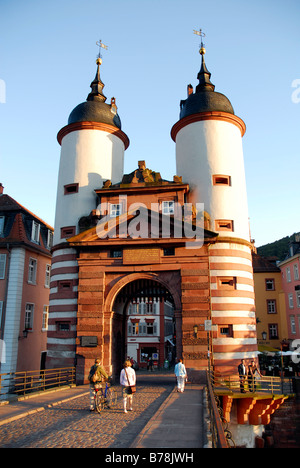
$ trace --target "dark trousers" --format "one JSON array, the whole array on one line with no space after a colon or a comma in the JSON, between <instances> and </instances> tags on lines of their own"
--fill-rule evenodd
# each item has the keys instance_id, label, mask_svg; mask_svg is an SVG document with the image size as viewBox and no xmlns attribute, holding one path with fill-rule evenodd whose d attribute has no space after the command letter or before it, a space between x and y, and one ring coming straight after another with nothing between
<instances>
[{"instance_id":1,"label":"dark trousers","mask_svg":"<svg viewBox=\"0 0 300 468\"><path fill-rule=\"evenodd\" d=\"M246 376L241 374L239 375L240 383L240 391L244 393L245 392L244 387L245 382L246 380Z\"/></svg>"}]
</instances>

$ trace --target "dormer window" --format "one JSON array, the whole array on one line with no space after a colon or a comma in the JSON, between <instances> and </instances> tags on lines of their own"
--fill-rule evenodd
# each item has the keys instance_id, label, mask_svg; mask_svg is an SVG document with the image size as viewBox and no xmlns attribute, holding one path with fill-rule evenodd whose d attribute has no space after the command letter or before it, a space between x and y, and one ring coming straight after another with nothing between
<instances>
[{"instance_id":1,"label":"dormer window","mask_svg":"<svg viewBox=\"0 0 300 468\"><path fill-rule=\"evenodd\" d=\"M110 204L109 208L110 216L111 217L116 217L121 215L122 213L122 205L120 204Z\"/></svg>"},{"instance_id":2,"label":"dormer window","mask_svg":"<svg viewBox=\"0 0 300 468\"><path fill-rule=\"evenodd\" d=\"M32 221L32 225L31 240L32 242L39 243L40 227L40 226L36 221Z\"/></svg>"},{"instance_id":3,"label":"dormer window","mask_svg":"<svg viewBox=\"0 0 300 468\"><path fill-rule=\"evenodd\" d=\"M3 237L4 235L4 228L5 218L4 216L0 216L0 237Z\"/></svg>"},{"instance_id":4,"label":"dormer window","mask_svg":"<svg viewBox=\"0 0 300 468\"><path fill-rule=\"evenodd\" d=\"M53 245L53 232L49 229L48 228L47 239L47 249L51 249Z\"/></svg>"},{"instance_id":5,"label":"dormer window","mask_svg":"<svg viewBox=\"0 0 300 468\"><path fill-rule=\"evenodd\" d=\"M173 215L175 211L175 205L174 201L163 201L162 204L162 214L167 215Z\"/></svg>"}]
</instances>

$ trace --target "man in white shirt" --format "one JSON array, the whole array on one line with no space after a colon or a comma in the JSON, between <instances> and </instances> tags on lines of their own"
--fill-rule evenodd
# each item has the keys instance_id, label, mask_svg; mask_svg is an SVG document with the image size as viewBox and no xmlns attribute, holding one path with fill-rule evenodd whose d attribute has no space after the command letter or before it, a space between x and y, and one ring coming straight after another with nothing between
<instances>
[{"instance_id":1,"label":"man in white shirt","mask_svg":"<svg viewBox=\"0 0 300 468\"><path fill-rule=\"evenodd\" d=\"M179 359L179 361L175 366L174 372L175 370L175 375L177 378L177 392L183 393L184 392L185 382L187 379L187 375L185 366L183 363L182 359Z\"/></svg>"}]
</instances>

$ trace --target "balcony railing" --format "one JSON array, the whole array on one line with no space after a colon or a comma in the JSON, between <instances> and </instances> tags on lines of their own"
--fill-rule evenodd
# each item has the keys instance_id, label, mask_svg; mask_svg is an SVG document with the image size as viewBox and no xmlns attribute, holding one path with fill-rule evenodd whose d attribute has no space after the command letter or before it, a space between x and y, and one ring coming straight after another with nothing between
<instances>
[{"instance_id":1,"label":"balcony railing","mask_svg":"<svg viewBox=\"0 0 300 468\"><path fill-rule=\"evenodd\" d=\"M75 367L67 367L65 368L49 369L45 370L31 371L25 371L13 373L8 373L0 374L0 398L2 399L35 392L44 391L56 387L75 385L76 376Z\"/></svg>"},{"instance_id":2,"label":"balcony railing","mask_svg":"<svg viewBox=\"0 0 300 468\"><path fill-rule=\"evenodd\" d=\"M221 392L240 393L242 388L247 393L260 393L278 395L282 394L286 395L293 394L293 383L291 378L284 378L268 376L256 376L252 379L247 376L240 378L239 375L221 375L212 371L210 374L210 380L215 392Z\"/></svg>"}]
</instances>

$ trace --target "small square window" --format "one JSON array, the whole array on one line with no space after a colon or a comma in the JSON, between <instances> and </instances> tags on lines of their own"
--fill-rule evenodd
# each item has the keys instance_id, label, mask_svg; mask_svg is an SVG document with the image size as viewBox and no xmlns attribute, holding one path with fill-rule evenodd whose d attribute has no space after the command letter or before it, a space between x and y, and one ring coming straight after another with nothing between
<instances>
[{"instance_id":1,"label":"small square window","mask_svg":"<svg viewBox=\"0 0 300 468\"><path fill-rule=\"evenodd\" d=\"M62 227L61 230L61 238L69 238L75 236L76 232L76 227L74 226L69 226L67 227Z\"/></svg>"},{"instance_id":2,"label":"small square window","mask_svg":"<svg viewBox=\"0 0 300 468\"><path fill-rule=\"evenodd\" d=\"M68 322L57 322L57 330L61 332L69 332L70 330L70 323Z\"/></svg>"},{"instance_id":3,"label":"small square window","mask_svg":"<svg viewBox=\"0 0 300 468\"><path fill-rule=\"evenodd\" d=\"M113 258L122 258L123 256L123 250L121 249L114 249L110 251L110 257Z\"/></svg>"},{"instance_id":4,"label":"small square window","mask_svg":"<svg viewBox=\"0 0 300 468\"><path fill-rule=\"evenodd\" d=\"M162 213L166 215L174 214L175 210L175 205L174 201L163 201L162 204Z\"/></svg>"},{"instance_id":5,"label":"small square window","mask_svg":"<svg viewBox=\"0 0 300 468\"><path fill-rule=\"evenodd\" d=\"M71 290L72 285L71 281L64 280L60 280L59 282L58 280L58 290L62 291L66 291Z\"/></svg>"},{"instance_id":6,"label":"small square window","mask_svg":"<svg viewBox=\"0 0 300 468\"><path fill-rule=\"evenodd\" d=\"M222 337L233 337L233 326L231 324L227 325L229 324L224 325L226 324L219 326L219 335Z\"/></svg>"},{"instance_id":7,"label":"small square window","mask_svg":"<svg viewBox=\"0 0 300 468\"><path fill-rule=\"evenodd\" d=\"M122 213L122 205L120 204L110 204L109 209L110 217L116 217L121 215Z\"/></svg>"},{"instance_id":8,"label":"small square window","mask_svg":"<svg viewBox=\"0 0 300 468\"><path fill-rule=\"evenodd\" d=\"M74 183L72 184L64 185L64 195L73 194L78 193L79 188L79 184L78 183Z\"/></svg>"},{"instance_id":9,"label":"small square window","mask_svg":"<svg viewBox=\"0 0 300 468\"><path fill-rule=\"evenodd\" d=\"M230 186L231 184L231 177L228 175L213 175L213 185L225 185Z\"/></svg>"},{"instance_id":10,"label":"small square window","mask_svg":"<svg viewBox=\"0 0 300 468\"><path fill-rule=\"evenodd\" d=\"M275 289L275 283L274 279L267 279L265 280L266 290L270 291L274 291Z\"/></svg>"},{"instance_id":11,"label":"small square window","mask_svg":"<svg viewBox=\"0 0 300 468\"><path fill-rule=\"evenodd\" d=\"M175 249L174 247L170 247L168 248L164 248L163 250L164 256L174 256L175 254Z\"/></svg>"},{"instance_id":12,"label":"small square window","mask_svg":"<svg viewBox=\"0 0 300 468\"><path fill-rule=\"evenodd\" d=\"M215 220L215 229L218 231L229 231L233 232L233 220Z\"/></svg>"},{"instance_id":13,"label":"small square window","mask_svg":"<svg viewBox=\"0 0 300 468\"><path fill-rule=\"evenodd\" d=\"M236 289L236 277L218 277L217 280L218 289L227 290L232 290Z\"/></svg>"}]
</instances>

